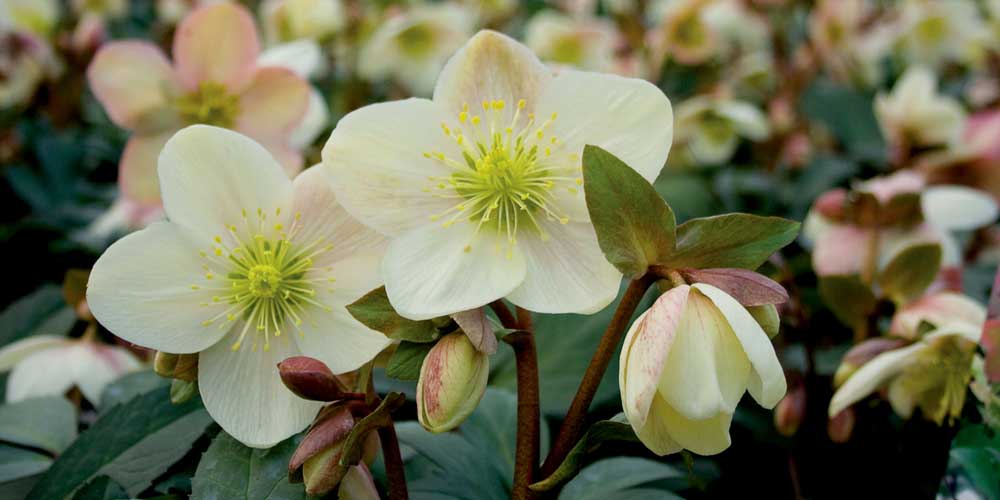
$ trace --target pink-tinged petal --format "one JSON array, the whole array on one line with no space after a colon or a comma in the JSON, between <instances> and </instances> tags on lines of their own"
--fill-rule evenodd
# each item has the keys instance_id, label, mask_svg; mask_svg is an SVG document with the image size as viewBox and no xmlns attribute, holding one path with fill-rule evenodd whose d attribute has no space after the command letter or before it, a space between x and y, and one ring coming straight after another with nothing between
<instances>
[{"instance_id":1,"label":"pink-tinged petal","mask_svg":"<svg viewBox=\"0 0 1000 500\"><path fill-rule=\"evenodd\" d=\"M282 140L261 140L260 142L281 165L290 178L293 178L300 173L303 169L304 160L302 154Z\"/></svg>"},{"instance_id":2,"label":"pink-tinged petal","mask_svg":"<svg viewBox=\"0 0 1000 500\"><path fill-rule=\"evenodd\" d=\"M817 275L821 276L832 275L845 275L856 274L861 271L865 254L869 245L869 241L872 236L870 231L852 226L842 225L831 225L819 235L816 241L812 260L814 269Z\"/></svg>"},{"instance_id":3,"label":"pink-tinged petal","mask_svg":"<svg viewBox=\"0 0 1000 500\"><path fill-rule=\"evenodd\" d=\"M900 194L920 192L924 187L926 182L922 174L909 170L904 170L888 176L877 177L863 183L859 187L860 189L871 193L882 203L886 203L895 196Z\"/></svg>"},{"instance_id":4,"label":"pink-tinged petal","mask_svg":"<svg viewBox=\"0 0 1000 500\"><path fill-rule=\"evenodd\" d=\"M920 324L925 321L936 327L941 327L957 323L965 324L975 329L979 329L986 319L986 311L984 307L972 299L959 293L951 292L941 292L932 295L928 295L908 304L897 312L893 318L890 330L892 335L910 339L917 339Z\"/></svg>"},{"instance_id":5,"label":"pink-tinged petal","mask_svg":"<svg viewBox=\"0 0 1000 500\"><path fill-rule=\"evenodd\" d=\"M1000 109L993 109L974 114L968 117L963 135L964 142L986 159L995 161L1000 159L1000 141L995 140L1000 134Z\"/></svg>"},{"instance_id":6,"label":"pink-tinged petal","mask_svg":"<svg viewBox=\"0 0 1000 500\"><path fill-rule=\"evenodd\" d=\"M200 8L185 18L178 27L174 37L173 54L181 83L190 91L196 90L201 82L213 82L222 84L234 92L240 91L252 81L260 48L253 18L247 9L235 3L224 2Z\"/></svg>"},{"instance_id":7,"label":"pink-tinged petal","mask_svg":"<svg viewBox=\"0 0 1000 500\"><path fill-rule=\"evenodd\" d=\"M263 138L276 137L287 137L303 119L310 99L310 89L307 82L288 69L275 67L259 68L250 84L240 96L240 112L236 119L235 129L253 137Z\"/></svg>"},{"instance_id":8,"label":"pink-tinged petal","mask_svg":"<svg viewBox=\"0 0 1000 500\"><path fill-rule=\"evenodd\" d=\"M161 204L161 197L157 172L158 157L164 146L176 130L172 130L151 135L134 135L128 141L122 154L119 166L119 187L125 199L142 206L157 206Z\"/></svg>"},{"instance_id":9,"label":"pink-tinged petal","mask_svg":"<svg viewBox=\"0 0 1000 500\"><path fill-rule=\"evenodd\" d=\"M650 309L645 312L634 322L626 336L620 358L619 381L624 412L633 428L640 429L644 427L654 399L658 393L658 385L684 310L691 287L681 286L672 289L661 296Z\"/></svg>"},{"instance_id":10,"label":"pink-tinged petal","mask_svg":"<svg viewBox=\"0 0 1000 500\"><path fill-rule=\"evenodd\" d=\"M113 121L121 127L140 131L161 129L175 120L169 109L169 102L179 93L179 85L170 63L160 49L151 43L140 41L122 41L105 44L96 55L86 71L90 87Z\"/></svg>"}]
</instances>

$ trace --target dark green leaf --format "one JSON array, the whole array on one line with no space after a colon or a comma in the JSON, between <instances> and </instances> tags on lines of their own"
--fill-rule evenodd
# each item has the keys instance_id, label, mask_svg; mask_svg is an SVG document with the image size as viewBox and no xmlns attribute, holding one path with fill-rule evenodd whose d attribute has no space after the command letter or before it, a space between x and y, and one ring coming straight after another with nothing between
<instances>
[{"instance_id":1,"label":"dark green leaf","mask_svg":"<svg viewBox=\"0 0 1000 500\"><path fill-rule=\"evenodd\" d=\"M874 311L877 304L877 300L870 287L862 282L855 276L825 276L820 279L819 290L824 302L839 320L846 325L854 327L867 318L870 313Z\"/></svg>"},{"instance_id":2,"label":"dark green leaf","mask_svg":"<svg viewBox=\"0 0 1000 500\"><path fill-rule=\"evenodd\" d=\"M844 145L855 159L883 163L886 156L886 145L874 114L873 97L870 93L862 93L850 87L836 84L826 79L817 79L806 90L799 101L802 111L809 119L822 123Z\"/></svg>"},{"instance_id":3,"label":"dark green leaf","mask_svg":"<svg viewBox=\"0 0 1000 500\"><path fill-rule=\"evenodd\" d=\"M164 472L187 452L191 445L212 421L197 398L182 405L172 405L169 400L169 388L163 387L133 399L106 412L90 429L85 432L65 451L31 492L34 498L59 499L67 497L83 484L100 475L107 475L123 486L133 496L148 487L152 480Z\"/></svg>"},{"instance_id":4,"label":"dark green leaf","mask_svg":"<svg viewBox=\"0 0 1000 500\"><path fill-rule=\"evenodd\" d=\"M75 315L65 302L62 292L61 287L54 285L45 285L32 293L20 299L12 304L0 314L0 347L21 339L39 333L57 335L66 334L76 319Z\"/></svg>"},{"instance_id":5,"label":"dark green leaf","mask_svg":"<svg viewBox=\"0 0 1000 500\"><path fill-rule=\"evenodd\" d=\"M960 466L974 487L985 499L992 500L1000 499L1000 456L1000 450L986 447L957 447L950 450L950 458Z\"/></svg>"},{"instance_id":6,"label":"dark green leaf","mask_svg":"<svg viewBox=\"0 0 1000 500\"><path fill-rule=\"evenodd\" d=\"M934 280L937 276L941 265L942 252L940 244L935 243L912 245L899 252L879 274L878 281L886 295L898 305L904 304L920 296Z\"/></svg>"},{"instance_id":7,"label":"dark green leaf","mask_svg":"<svg viewBox=\"0 0 1000 500\"><path fill-rule=\"evenodd\" d=\"M568 483L559 496L559 500L603 500L613 498L624 498L622 492L644 484L667 479L678 479L687 477L687 473L667 464L637 457L615 457L596 462L583 469L578 476ZM674 498L677 496L665 490L661 490L661 498Z\"/></svg>"},{"instance_id":8,"label":"dark green leaf","mask_svg":"<svg viewBox=\"0 0 1000 500\"><path fill-rule=\"evenodd\" d=\"M1 483L37 474L47 469L53 462L52 458L43 454L33 451L6 445L0 445L0 483Z\"/></svg>"},{"instance_id":9,"label":"dark green leaf","mask_svg":"<svg viewBox=\"0 0 1000 500\"><path fill-rule=\"evenodd\" d=\"M392 339L413 342L431 342L440 335L433 320L414 321L400 316L393 308L389 301L384 286L370 292L346 307L353 317L363 324L374 330L381 332Z\"/></svg>"},{"instance_id":10,"label":"dark green leaf","mask_svg":"<svg viewBox=\"0 0 1000 500\"><path fill-rule=\"evenodd\" d=\"M117 500L129 497L123 488L108 476L100 476L93 479L79 489L73 497L73 500Z\"/></svg>"},{"instance_id":11,"label":"dark green leaf","mask_svg":"<svg viewBox=\"0 0 1000 500\"><path fill-rule=\"evenodd\" d=\"M300 438L294 437L284 441L269 449L254 449L245 446L224 432L220 432L202 457L192 482L193 490L191 498L195 500L294 500L305 499L306 495L302 484L292 484L288 482L288 462Z\"/></svg>"},{"instance_id":12,"label":"dark green leaf","mask_svg":"<svg viewBox=\"0 0 1000 500\"><path fill-rule=\"evenodd\" d=\"M630 167L610 153L598 147L589 145L584 148L583 161L583 174L587 207L601 248L609 262L629 278L643 275L651 264L659 263L673 251L675 235L675 221L673 212L648 181Z\"/></svg>"},{"instance_id":13,"label":"dark green leaf","mask_svg":"<svg viewBox=\"0 0 1000 500\"><path fill-rule=\"evenodd\" d=\"M434 345L429 343L417 343L402 341L398 346L390 359L386 368L386 374L390 377L402 380L418 380L421 367L424 359Z\"/></svg>"},{"instance_id":14,"label":"dark green leaf","mask_svg":"<svg viewBox=\"0 0 1000 500\"><path fill-rule=\"evenodd\" d=\"M630 425L626 422L623 414L620 414L613 419L596 422L591 426L562 463L550 476L532 485L532 489L538 491L547 491L570 479L581 467L585 458L590 454L594 452L606 441L639 441Z\"/></svg>"},{"instance_id":15,"label":"dark green leaf","mask_svg":"<svg viewBox=\"0 0 1000 500\"><path fill-rule=\"evenodd\" d=\"M106 386L101 395L100 409L104 412L118 405L129 401L133 398L151 391L155 389L169 385L169 380L161 377L151 370L146 370L125 375Z\"/></svg>"},{"instance_id":16,"label":"dark green leaf","mask_svg":"<svg viewBox=\"0 0 1000 500\"><path fill-rule=\"evenodd\" d=\"M67 448L77 436L77 419L75 407L64 398L55 396L33 398L0 406L0 441L41 449L57 455Z\"/></svg>"},{"instance_id":17,"label":"dark green leaf","mask_svg":"<svg viewBox=\"0 0 1000 500\"><path fill-rule=\"evenodd\" d=\"M690 220L677 228L676 251L664 263L676 268L741 268L754 270L767 260L772 254L791 242L796 238L800 226L798 222L776 217L763 217L747 214L737 213Z\"/></svg>"}]
</instances>

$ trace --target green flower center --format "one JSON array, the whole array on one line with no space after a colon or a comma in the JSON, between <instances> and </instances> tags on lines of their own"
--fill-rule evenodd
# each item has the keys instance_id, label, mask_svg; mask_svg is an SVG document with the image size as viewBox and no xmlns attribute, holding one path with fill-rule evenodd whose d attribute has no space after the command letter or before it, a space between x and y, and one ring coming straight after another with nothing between
<instances>
[{"instance_id":1,"label":"green flower center","mask_svg":"<svg viewBox=\"0 0 1000 500\"><path fill-rule=\"evenodd\" d=\"M916 25L915 30L918 37L926 43L935 44L944 40L948 33L948 21L942 16L936 15L927 17L922 20Z\"/></svg>"},{"instance_id":2,"label":"green flower center","mask_svg":"<svg viewBox=\"0 0 1000 500\"><path fill-rule=\"evenodd\" d=\"M543 123L537 124L534 114L525 112L526 102L521 98L512 113L505 112L506 104L503 100L483 101L482 106L486 119L469 113L468 105L464 105L454 128L445 123L440 124L444 133L461 148L461 159L451 158L440 152L425 152L423 157L435 160L449 168L453 172L446 176L430 177L434 187L424 189L440 197L457 201L453 206L441 213L431 216L431 220L443 220L444 228L463 220L476 224L476 231L485 230L494 231L508 242L507 255L511 256L519 232L529 231L548 239L540 221L542 217L564 224L570 220L555 203L554 189L561 187L575 195L582 182L579 154L565 150L562 142L548 131L557 118L555 112Z\"/></svg>"},{"instance_id":3,"label":"green flower center","mask_svg":"<svg viewBox=\"0 0 1000 500\"><path fill-rule=\"evenodd\" d=\"M425 23L420 23L409 27L397 34L396 39L397 46L407 55L414 58L420 58L428 54L434 47L437 36L433 27Z\"/></svg>"},{"instance_id":4,"label":"green flower center","mask_svg":"<svg viewBox=\"0 0 1000 500\"><path fill-rule=\"evenodd\" d=\"M267 213L258 209L256 221L251 221L244 210L242 230L234 225L226 225L227 233L214 236L214 246L208 251L202 251L205 284L192 285L193 290L210 289L217 292L209 302L201 303L202 307L220 309L201 324L206 327L214 325L223 330L241 320L245 322L237 340L232 346L232 350L239 351L248 333L255 331L251 348L255 351L261 343L265 351L269 350L271 337L279 337L289 325L303 335L300 325L317 309L328 312L333 311L316 297L320 286L330 286L335 280L327 275L333 268L318 268L313 260L334 247L321 239L303 244L295 241L295 235L299 228L300 215L296 214L291 228L286 233L282 224L277 223L269 227ZM280 215L280 209L274 212L275 219Z\"/></svg>"},{"instance_id":5,"label":"green flower center","mask_svg":"<svg viewBox=\"0 0 1000 500\"><path fill-rule=\"evenodd\" d=\"M899 390L903 390L913 398L925 417L941 425L947 416L950 422L960 416L965 400L967 389L971 376L971 365L976 346L969 341L956 335L952 336L939 337L931 341L931 345L921 352L917 360L905 368L897 382L900 386Z\"/></svg>"},{"instance_id":6,"label":"green flower center","mask_svg":"<svg viewBox=\"0 0 1000 500\"><path fill-rule=\"evenodd\" d=\"M239 100L237 96L229 92L224 85L212 82L202 82L196 91L177 99L176 108L185 122L189 124L205 124L228 128L232 128L239 111Z\"/></svg>"},{"instance_id":7,"label":"green flower center","mask_svg":"<svg viewBox=\"0 0 1000 500\"><path fill-rule=\"evenodd\" d=\"M582 40L575 36L571 35L565 35L556 39L552 46L551 55L551 59L557 62L569 64L577 64L582 61L584 52Z\"/></svg>"}]
</instances>

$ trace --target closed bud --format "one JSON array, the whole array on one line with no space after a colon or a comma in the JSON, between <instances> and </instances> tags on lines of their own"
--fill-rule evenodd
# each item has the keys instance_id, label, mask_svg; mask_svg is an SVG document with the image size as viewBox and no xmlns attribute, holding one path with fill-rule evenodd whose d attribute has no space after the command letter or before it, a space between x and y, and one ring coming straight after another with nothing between
<instances>
[{"instance_id":1,"label":"closed bud","mask_svg":"<svg viewBox=\"0 0 1000 500\"><path fill-rule=\"evenodd\" d=\"M774 424L779 433L787 437L793 436L798 430L805 417L807 405L805 388L803 384L798 384L792 388L778 404L774 412Z\"/></svg>"},{"instance_id":2,"label":"closed bud","mask_svg":"<svg viewBox=\"0 0 1000 500\"><path fill-rule=\"evenodd\" d=\"M757 322L765 333L772 339L779 333L780 325L780 318L775 304L766 304L764 305L747 307L747 310Z\"/></svg>"},{"instance_id":3,"label":"closed bud","mask_svg":"<svg viewBox=\"0 0 1000 500\"><path fill-rule=\"evenodd\" d=\"M154 370L159 376L190 382L197 381L198 354L173 354L160 351L155 354L154 361Z\"/></svg>"},{"instance_id":4,"label":"closed bud","mask_svg":"<svg viewBox=\"0 0 1000 500\"><path fill-rule=\"evenodd\" d=\"M338 500L379 500L380 498L376 487L368 467L364 463L359 465L350 467L341 481L338 491Z\"/></svg>"},{"instance_id":5,"label":"closed bud","mask_svg":"<svg viewBox=\"0 0 1000 500\"><path fill-rule=\"evenodd\" d=\"M333 407L328 407L310 429L291 457L288 468L290 482L305 482L307 494L321 496L333 490L339 483L346 473L348 468L339 464L344 442L354 427L355 421L348 405L343 404Z\"/></svg>"},{"instance_id":6,"label":"closed bud","mask_svg":"<svg viewBox=\"0 0 1000 500\"><path fill-rule=\"evenodd\" d=\"M350 467L340 465L341 447L342 442L335 445L323 450L309 458L304 462L302 470L306 493L312 496L323 496L330 492L339 485Z\"/></svg>"},{"instance_id":7,"label":"closed bud","mask_svg":"<svg viewBox=\"0 0 1000 500\"><path fill-rule=\"evenodd\" d=\"M323 362L306 356L296 356L286 359L278 364L279 374L286 387L299 397L310 400L319 401L334 401L341 398L347 390L340 381Z\"/></svg>"},{"instance_id":8,"label":"closed bud","mask_svg":"<svg viewBox=\"0 0 1000 500\"><path fill-rule=\"evenodd\" d=\"M417 387L417 406L418 420L424 428L435 433L448 431L458 426L473 412L485 392L489 368L489 359L486 354L476 349L464 333L458 332L443 336L426 356L423 362Z\"/></svg>"},{"instance_id":9,"label":"closed bud","mask_svg":"<svg viewBox=\"0 0 1000 500\"><path fill-rule=\"evenodd\" d=\"M845 205L847 202L848 192L842 188L837 188L824 193L814 202L814 209L829 220L838 221L844 217Z\"/></svg>"},{"instance_id":10,"label":"closed bud","mask_svg":"<svg viewBox=\"0 0 1000 500\"><path fill-rule=\"evenodd\" d=\"M836 443L844 443L848 441L852 434L856 418L853 408L846 408L829 418L827 427L829 439Z\"/></svg>"},{"instance_id":11,"label":"closed bud","mask_svg":"<svg viewBox=\"0 0 1000 500\"><path fill-rule=\"evenodd\" d=\"M154 358L154 371L162 377L168 378L172 378L178 359L179 355L158 351Z\"/></svg>"}]
</instances>

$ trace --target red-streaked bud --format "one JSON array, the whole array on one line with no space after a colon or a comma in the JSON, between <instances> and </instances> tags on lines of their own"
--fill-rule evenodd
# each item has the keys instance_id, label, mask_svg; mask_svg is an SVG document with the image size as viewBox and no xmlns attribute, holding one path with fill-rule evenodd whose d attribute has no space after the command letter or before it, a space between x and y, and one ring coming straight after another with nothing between
<instances>
[{"instance_id":1,"label":"red-streaked bud","mask_svg":"<svg viewBox=\"0 0 1000 500\"><path fill-rule=\"evenodd\" d=\"M317 401L334 401L340 399L347 390L341 382L323 362L306 356L298 356L288 358L278 364L279 374L286 387L300 398Z\"/></svg>"},{"instance_id":2,"label":"red-streaked bud","mask_svg":"<svg viewBox=\"0 0 1000 500\"><path fill-rule=\"evenodd\" d=\"M775 426L779 433L787 437L795 435L805 418L807 405L806 391L804 384L798 383L790 390L778 404L773 414Z\"/></svg>"},{"instance_id":3,"label":"red-streaked bud","mask_svg":"<svg viewBox=\"0 0 1000 500\"><path fill-rule=\"evenodd\" d=\"M854 409L849 407L836 414L828 420L828 435L831 440L836 443L844 443L848 441L852 434L856 419Z\"/></svg>"},{"instance_id":4,"label":"red-streaked bud","mask_svg":"<svg viewBox=\"0 0 1000 500\"><path fill-rule=\"evenodd\" d=\"M341 482L338 491L338 500L379 500L379 495L376 487L368 467L364 463L359 465L350 467Z\"/></svg>"},{"instance_id":5,"label":"red-streaked bud","mask_svg":"<svg viewBox=\"0 0 1000 500\"><path fill-rule=\"evenodd\" d=\"M489 358L485 353L478 351L465 334L460 331L441 338L424 359L421 369L417 389L417 407L418 419L422 426L432 432L445 432L458 426L473 412L485 392L489 369Z\"/></svg>"},{"instance_id":6,"label":"red-streaked bud","mask_svg":"<svg viewBox=\"0 0 1000 500\"><path fill-rule=\"evenodd\" d=\"M341 404L331 407L325 408L323 413L310 429L291 457L288 467L289 480L293 482L302 481L307 472L305 466L312 459L312 465L307 469L315 474L322 468L325 475L340 473L341 477L345 471L328 471L321 467L316 467L321 463L330 463L334 465L338 464L342 444L354 426L355 420L348 404ZM335 449L335 457L331 458L330 449ZM325 454L326 458L311 459Z\"/></svg>"}]
</instances>

